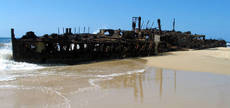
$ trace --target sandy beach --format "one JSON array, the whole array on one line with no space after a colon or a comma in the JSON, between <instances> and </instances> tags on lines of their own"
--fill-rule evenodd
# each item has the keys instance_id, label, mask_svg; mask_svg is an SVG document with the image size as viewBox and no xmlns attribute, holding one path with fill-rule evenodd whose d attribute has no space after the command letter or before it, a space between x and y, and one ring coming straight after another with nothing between
<instances>
[{"instance_id":1,"label":"sandy beach","mask_svg":"<svg viewBox=\"0 0 230 108\"><path fill-rule=\"evenodd\" d=\"M171 52L167 53L162 56L148 57L142 59L144 59L148 61L146 65L151 66L163 68L178 70L190 71L199 72L210 72L220 74L230 74L230 48L210 48L212 49L198 50L181 51L175 52Z\"/></svg>"},{"instance_id":2,"label":"sandy beach","mask_svg":"<svg viewBox=\"0 0 230 108\"><path fill-rule=\"evenodd\" d=\"M30 70L19 70L5 71L1 72L3 77L0 83L0 107L6 108L10 108L14 107L19 108L98 108L150 108L154 107L161 108L228 108L230 105L230 99L230 48L214 48L213 49L184 51L172 52L159 56L141 58L107 61L71 66L46 66L41 68Z\"/></svg>"}]
</instances>

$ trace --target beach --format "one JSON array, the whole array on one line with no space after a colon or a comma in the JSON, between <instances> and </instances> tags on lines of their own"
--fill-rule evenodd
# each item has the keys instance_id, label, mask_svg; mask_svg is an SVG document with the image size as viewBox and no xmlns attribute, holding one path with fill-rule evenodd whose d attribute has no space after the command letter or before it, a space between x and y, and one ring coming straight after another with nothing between
<instances>
[{"instance_id":1,"label":"beach","mask_svg":"<svg viewBox=\"0 0 230 108\"><path fill-rule=\"evenodd\" d=\"M3 66L7 63L0 71L1 75L0 80L0 107L7 108L17 107L22 108L106 108L150 108L154 107L161 108L228 108L230 104L230 48L212 48L212 49L171 52L163 54L158 56L138 58L134 58L119 60L114 60L77 65L67 66L69 65L40 65L14 62L5 58L9 54L4 54L2 65Z\"/></svg>"},{"instance_id":2,"label":"beach","mask_svg":"<svg viewBox=\"0 0 230 108\"><path fill-rule=\"evenodd\" d=\"M230 74L230 48L211 48L209 49L199 50L179 51L175 52L171 52L164 54L161 56L147 57L142 59L148 60L148 61L147 65L157 67L171 69L188 71L201 72L210 72L218 74Z\"/></svg>"},{"instance_id":3,"label":"beach","mask_svg":"<svg viewBox=\"0 0 230 108\"><path fill-rule=\"evenodd\" d=\"M0 10L0 108L230 108L230 11L230 0L202 0L198 1L194 0L146 0L144 1L138 0L28 0L2 0Z\"/></svg>"}]
</instances>

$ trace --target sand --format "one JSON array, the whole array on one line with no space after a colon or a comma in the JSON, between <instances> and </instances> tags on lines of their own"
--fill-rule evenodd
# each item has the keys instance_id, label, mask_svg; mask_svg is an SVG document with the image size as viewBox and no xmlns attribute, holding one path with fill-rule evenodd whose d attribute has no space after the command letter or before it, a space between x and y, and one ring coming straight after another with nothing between
<instances>
[{"instance_id":1,"label":"sand","mask_svg":"<svg viewBox=\"0 0 230 108\"><path fill-rule=\"evenodd\" d=\"M72 66L51 66L40 69L1 72L3 76L11 77L9 80L0 80L0 107L7 108L154 108L152 107L161 108L229 108L230 104L230 71L230 49L226 48L214 48L214 49L171 52L162 56L158 56L130 59L106 61Z\"/></svg>"},{"instance_id":2,"label":"sand","mask_svg":"<svg viewBox=\"0 0 230 108\"><path fill-rule=\"evenodd\" d=\"M178 70L190 71L199 72L210 72L218 74L230 74L230 48L210 48L212 49L200 50L195 50L183 51L171 52L166 54L162 56L158 56L142 58L148 61L147 64L148 66L152 66L156 67L163 68Z\"/></svg>"}]
</instances>

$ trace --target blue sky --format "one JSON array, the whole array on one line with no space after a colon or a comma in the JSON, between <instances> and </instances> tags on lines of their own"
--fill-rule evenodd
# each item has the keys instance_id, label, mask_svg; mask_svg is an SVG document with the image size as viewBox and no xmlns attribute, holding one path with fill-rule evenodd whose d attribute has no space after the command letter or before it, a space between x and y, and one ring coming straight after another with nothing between
<instances>
[{"instance_id":1,"label":"blue sky","mask_svg":"<svg viewBox=\"0 0 230 108\"><path fill-rule=\"evenodd\" d=\"M56 33L58 27L62 28L63 27L79 27L79 26L83 29L84 26L89 27L91 32L93 32L100 28L131 29L131 16L142 16L146 23L148 20L157 22L156 21L159 17L162 21L162 28L171 30L173 18L176 18L176 30L187 31L192 31L193 33L204 34L211 38L222 38L230 41L230 34L229 30L230 26L230 6L229 8L230 0L162 0L0 0L0 37L10 37L10 28L15 28L16 36L18 37L22 36L25 32L30 31L35 31L37 35L42 35L46 33Z\"/></svg>"}]
</instances>

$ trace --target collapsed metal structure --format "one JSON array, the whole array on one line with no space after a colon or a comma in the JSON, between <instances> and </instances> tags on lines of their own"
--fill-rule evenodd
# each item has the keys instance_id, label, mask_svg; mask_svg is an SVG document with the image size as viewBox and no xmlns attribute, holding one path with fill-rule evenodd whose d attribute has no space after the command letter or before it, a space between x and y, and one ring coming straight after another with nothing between
<instances>
[{"instance_id":1,"label":"collapsed metal structure","mask_svg":"<svg viewBox=\"0 0 230 108\"><path fill-rule=\"evenodd\" d=\"M173 30L169 31L162 31L161 26L161 22L158 18L158 28L148 28L142 29L141 17L133 17L132 22L132 30L125 30L101 29L99 33L95 34L85 33L72 33L72 28L66 28L65 33L61 34L56 34L46 35L39 37L34 34L34 32L28 32L21 38L17 39L15 38L14 29L11 29L11 34L13 50L13 59L17 61L29 62L38 63L51 63L74 64L96 60L117 59L131 57L149 56L156 55L159 53L171 51L181 50L186 48L195 49L200 49L218 47L226 47L226 41L222 40L205 39L205 35L194 35L189 32L185 32L175 31L175 18L173 24Z\"/></svg>"}]
</instances>

